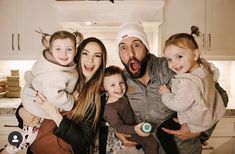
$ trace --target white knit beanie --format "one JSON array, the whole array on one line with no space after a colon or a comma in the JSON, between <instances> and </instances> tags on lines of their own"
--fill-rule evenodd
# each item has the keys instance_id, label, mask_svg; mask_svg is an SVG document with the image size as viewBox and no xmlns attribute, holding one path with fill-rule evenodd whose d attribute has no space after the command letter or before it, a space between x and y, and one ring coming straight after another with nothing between
<instances>
[{"instance_id":1,"label":"white knit beanie","mask_svg":"<svg viewBox=\"0 0 235 154\"><path fill-rule=\"evenodd\" d=\"M117 47L118 47L120 42L124 39L130 37L136 37L140 39L144 44L149 51L149 44L146 34L145 34L143 26L137 23L125 23L121 25L120 28L119 32L118 32L116 37Z\"/></svg>"}]
</instances>

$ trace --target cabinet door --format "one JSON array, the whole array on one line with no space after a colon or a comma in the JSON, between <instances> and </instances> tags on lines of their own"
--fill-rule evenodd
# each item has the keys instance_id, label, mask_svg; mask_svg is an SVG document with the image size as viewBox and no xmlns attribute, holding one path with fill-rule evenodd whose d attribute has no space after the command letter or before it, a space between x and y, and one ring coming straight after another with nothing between
<instances>
[{"instance_id":1,"label":"cabinet door","mask_svg":"<svg viewBox=\"0 0 235 154\"><path fill-rule=\"evenodd\" d=\"M224 117L222 118L221 118L217 124L215 129L212 134L212 137L218 137L225 136L223 137L235 136L235 117Z\"/></svg>"},{"instance_id":2,"label":"cabinet door","mask_svg":"<svg viewBox=\"0 0 235 154\"><path fill-rule=\"evenodd\" d=\"M21 133L22 133L22 130L21 129L17 127L18 123L17 119L16 119L15 115L0 115L0 148L4 147L7 143L8 145L8 135L10 132L17 131ZM18 154L26 154L27 149L28 148L24 149L17 153Z\"/></svg>"},{"instance_id":3,"label":"cabinet door","mask_svg":"<svg viewBox=\"0 0 235 154\"><path fill-rule=\"evenodd\" d=\"M199 27L201 32L205 32L205 0L196 0L198 1L192 0L167 0L166 3L164 11L164 20L162 26L162 38L161 36L162 41L161 46L162 44L161 48L162 50L164 46L164 42L172 35L178 33L191 33L191 25L195 25ZM199 38L198 39L198 43L201 48L203 44L202 41L202 37L201 37Z\"/></svg>"},{"instance_id":4,"label":"cabinet door","mask_svg":"<svg viewBox=\"0 0 235 154\"><path fill-rule=\"evenodd\" d=\"M196 1L192 0L168 0L166 2L164 20L162 26L162 37L161 49L163 49L164 43L167 38L175 33L179 33L183 32L190 33L190 26L194 25L198 26L202 34L201 36L196 38L199 48L202 52L202 56L208 59L213 60L235 60L235 38L234 40L235 32L235 0L200 0Z\"/></svg>"},{"instance_id":5,"label":"cabinet door","mask_svg":"<svg viewBox=\"0 0 235 154\"><path fill-rule=\"evenodd\" d=\"M15 115L0 115L0 137L1 135L0 140L0 148L4 147L8 142L8 134L11 132L16 131L21 132L21 130L17 127L18 123L18 121L16 119ZM11 126L13 127L10 127Z\"/></svg>"},{"instance_id":6,"label":"cabinet door","mask_svg":"<svg viewBox=\"0 0 235 154\"><path fill-rule=\"evenodd\" d=\"M12 55L17 54L16 44L14 42L16 38L15 34L17 25L17 17L16 19L17 13L17 1L15 0L0 0L0 28L1 26L0 33L0 51L1 59Z\"/></svg>"},{"instance_id":7,"label":"cabinet door","mask_svg":"<svg viewBox=\"0 0 235 154\"><path fill-rule=\"evenodd\" d=\"M235 120L234 116L228 116L220 119L215 128L209 140L208 141L208 146L204 147L203 149L204 149L202 154L234 154L235 152L235 146L234 148L235 142L235 137L234 139L235 133Z\"/></svg>"},{"instance_id":8,"label":"cabinet door","mask_svg":"<svg viewBox=\"0 0 235 154\"><path fill-rule=\"evenodd\" d=\"M233 0L206 0L208 1L207 10L207 21L208 19L207 26L207 37L211 37L209 42L208 40L208 42L210 45L211 50L204 54L208 55L212 55L216 57L235 57L235 20L234 22L235 16L235 1Z\"/></svg>"},{"instance_id":9,"label":"cabinet door","mask_svg":"<svg viewBox=\"0 0 235 154\"><path fill-rule=\"evenodd\" d=\"M44 47L43 46L41 42L42 35L34 31L42 29L42 31L51 34L55 31L56 31L56 11L54 7L53 6L53 0L34 1L30 0L20 0L21 2L18 7L19 8L18 23L18 30L20 46L19 49L20 50L19 54L19 58L30 59L34 59L38 57L41 53Z\"/></svg>"},{"instance_id":10,"label":"cabinet door","mask_svg":"<svg viewBox=\"0 0 235 154\"><path fill-rule=\"evenodd\" d=\"M235 138L231 137L216 137L218 138L211 137L208 142L208 146L204 147L203 150L202 154L234 154L235 152Z\"/></svg>"},{"instance_id":11,"label":"cabinet door","mask_svg":"<svg viewBox=\"0 0 235 154\"><path fill-rule=\"evenodd\" d=\"M51 34L57 30L56 23L56 10L53 6L54 0L33 1L31 0L0 0L0 22L1 26L0 35L0 51L1 55L0 59L36 59L42 51L44 47L42 46L41 39L41 34L36 33L35 30L39 30L41 29L45 32Z\"/></svg>"}]
</instances>

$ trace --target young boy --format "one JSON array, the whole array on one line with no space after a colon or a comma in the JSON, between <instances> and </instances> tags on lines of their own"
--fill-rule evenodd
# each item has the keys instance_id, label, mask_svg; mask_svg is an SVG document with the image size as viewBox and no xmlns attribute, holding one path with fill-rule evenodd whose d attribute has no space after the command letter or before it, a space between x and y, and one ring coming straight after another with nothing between
<instances>
[{"instance_id":1,"label":"young boy","mask_svg":"<svg viewBox=\"0 0 235 154\"><path fill-rule=\"evenodd\" d=\"M129 104L128 98L125 96L126 88L125 82L122 70L119 68L115 66L111 66L106 68L104 77L103 86L105 91L107 91L107 101L104 112L104 118L110 125L112 127L110 133L109 131L107 148L108 152L114 152L118 150L118 147L114 147L120 145L121 143L117 143L115 136L113 135L114 131L112 131L112 128L116 131L120 133L129 134L131 134L130 140L134 141L142 145L143 149L146 154L157 154L158 152L158 144L152 134L143 132L141 128L144 123L142 123L136 124L134 115L132 110Z\"/></svg>"}]
</instances>

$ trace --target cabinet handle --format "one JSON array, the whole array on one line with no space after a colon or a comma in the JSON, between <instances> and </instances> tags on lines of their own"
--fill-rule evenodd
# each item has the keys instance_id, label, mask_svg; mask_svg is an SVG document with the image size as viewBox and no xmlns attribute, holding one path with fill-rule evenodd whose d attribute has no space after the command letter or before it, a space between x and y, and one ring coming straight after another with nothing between
<instances>
[{"instance_id":1,"label":"cabinet handle","mask_svg":"<svg viewBox=\"0 0 235 154\"><path fill-rule=\"evenodd\" d=\"M208 34L208 50L211 51L211 34Z\"/></svg>"},{"instance_id":2,"label":"cabinet handle","mask_svg":"<svg viewBox=\"0 0 235 154\"><path fill-rule=\"evenodd\" d=\"M202 47L203 51L205 48L205 34L203 33L202 35L203 39L203 43Z\"/></svg>"},{"instance_id":3,"label":"cabinet handle","mask_svg":"<svg viewBox=\"0 0 235 154\"><path fill-rule=\"evenodd\" d=\"M14 50L14 34L12 32L12 50Z\"/></svg>"},{"instance_id":4,"label":"cabinet handle","mask_svg":"<svg viewBox=\"0 0 235 154\"><path fill-rule=\"evenodd\" d=\"M22 50L20 48L20 35L19 33L17 39L18 37L18 50Z\"/></svg>"},{"instance_id":5,"label":"cabinet handle","mask_svg":"<svg viewBox=\"0 0 235 154\"><path fill-rule=\"evenodd\" d=\"M202 148L204 149L202 150L212 150L216 149L212 146L207 146Z\"/></svg>"},{"instance_id":6,"label":"cabinet handle","mask_svg":"<svg viewBox=\"0 0 235 154\"><path fill-rule=\"evenodd\" d=\"M4 127L19 127L16 125L12 125L4 124Z\"/></svg>"}]
</instances>

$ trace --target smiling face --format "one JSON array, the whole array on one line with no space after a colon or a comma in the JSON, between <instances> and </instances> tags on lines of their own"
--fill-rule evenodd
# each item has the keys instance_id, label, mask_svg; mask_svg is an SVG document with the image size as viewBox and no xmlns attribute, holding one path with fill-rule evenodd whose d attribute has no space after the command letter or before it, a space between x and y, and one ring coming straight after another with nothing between
<instances>
[{"instance_id":1,"label":"smiling face","mask_svg":"<svg viewBox=\"0 0 235 154\"><path fill-rule=\"evenodd\" d=\"M102 59L102 51L98 43L94 42L89 42L84 48L81 53L81 65L82 71L86 81L89 81L87 80L91 79L98 69L100 67Z\"/></svg>"},{"instance_id":2,"label":"smiling face","mask_svg":"<svg viewBox=\"0 0 235 154\"><path fill-rule=\"evenodd\" d=\"M185 48L179 47L175 45L170 45L164 49L164 54L168 62L168 64L169 68L177 74L188 73L192 72L195 68L199 67L199 64L197 63L198 57L199 59L199 54L198 49L195 49L194 51L188 48Z\"/></svg>"},{"instance_id":3,"label":"smiling face","mask_svg":"<svg viewBox=\"0 0 235 154\"><path fill-rule=\"evenodd\" d=\"M131 75L135 78L139 78L143 76L146 71L147 63L147 52L148 52L145 46L140 39L139 39L135 37L130 37L123 39L119 44L119 54L122 62L126 69L129 73Z\"/></svg>"},{"instance_id":4,"label":"smiling face","mask_svg":"<svg viewBox=\"0 0 235 154\"><path fill-rule=\"evenodd\" d=\"M103 85L105 90L108 92L109 100L109 101L114 102L121 98L122 98L126 91L126 87L125 82L122 75L120 74L112 74L114 75L106 76L104 78Z\"/></svg>"},{"instance_id":5,"label":"smiling face","mask_svg":"<svg viewBox=\"0 0 235 154\"><path fill-rule=\"evenodd\" d=\"M76 51L74 42L69 38L65 38L67 39L55 39L52 43L50 50L54 58L60 65L65 66L66 66L73 62L74 58L75 54L76 56Z\"/></svg>"}]
</instances>

